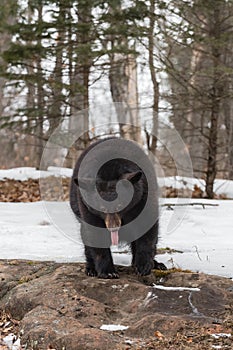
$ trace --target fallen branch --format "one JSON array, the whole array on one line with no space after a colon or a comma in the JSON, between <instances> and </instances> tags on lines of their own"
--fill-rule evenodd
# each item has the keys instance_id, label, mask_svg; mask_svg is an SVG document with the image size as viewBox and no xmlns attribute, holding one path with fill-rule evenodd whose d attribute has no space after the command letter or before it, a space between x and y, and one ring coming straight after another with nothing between
<instances>
[{"instance_id":1,"label":"fallen branch","mask_svg":"<svg viewBox=\"0 0 233 350\"><path fill-rule=\"evenodd\" d=\"M205 208L205 206L219 206L219 204L207 203L176 203L174 204L170 203L169 203L162 204L162 207L166 207L170 210L174 210L173 206L202 206L204 210Z\"/></svg>"}]
</instances>

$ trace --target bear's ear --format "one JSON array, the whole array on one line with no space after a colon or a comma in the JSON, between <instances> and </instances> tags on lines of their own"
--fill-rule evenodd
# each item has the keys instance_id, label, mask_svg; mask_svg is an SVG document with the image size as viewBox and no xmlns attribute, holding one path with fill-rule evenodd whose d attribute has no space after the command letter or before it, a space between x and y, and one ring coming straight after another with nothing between
<instances>
[{"instance_id":1,"label":"bear's ear","mask_svg":"<svg viewBox=\"0 0 233 350\"><path fill-rule=\"evenodd\" d=\"M139 181L142 175L142 171L139 170L139 171L128 173L127 173L123 175L123 179L127 179L129 181L133 184L134 184Z\"/></svg>"},{"instance_id":2,"label":"bear's ear","mask_svg":"<svg viewBox=\"0 0 233 350\"><path fill-rule=\"evenodd\" d=\"M94 179L86 178L78 178L78 177L73 179L75 184L79 187L85 190L89 190L93 188L94 181L92 180Z\"/></svg>"}]
</instances>

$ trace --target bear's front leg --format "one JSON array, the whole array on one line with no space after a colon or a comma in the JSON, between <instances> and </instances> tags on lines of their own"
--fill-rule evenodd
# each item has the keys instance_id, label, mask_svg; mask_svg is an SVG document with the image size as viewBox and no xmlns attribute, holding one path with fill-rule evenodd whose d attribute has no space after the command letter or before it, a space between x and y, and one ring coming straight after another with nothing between
<instances>
[{"instance_id":1,"label":"bear's front leg","mask_svg":"<svg viewBox=\"0 0 233 350\"><path fill-rule=\"evenodd\" d=\"M119 278L119 276L114 267L111 252L109 248L99 248L89 247L85 246L86 264L86 274L90 276L98 276L98 278L102 278L109 279Z\"/></svg>"},{"instance_id":2,"label":"bear's front leg","mask_svg":"<svg viewBox=\"0 0 233 350\"><path fill-rule=\"evenodd\" d=\"M154 262L151 249L145 249L145 246L144 249L137 248L136 251L136 253L133 259L133 265L137 274L142 276L149 275L154 267Z\"/></svg>"},{"instance_id":3,"label":"bear's front leg","mask_svg":"<svg viewBox=\"0 0 233 350\"><path fill-rule=\"evenodd\" d=\"M92 250L93 248L86 246L85 247L86 264L86 270L85 268L86 275L93 277L97 276L97 272L95 268L95 265L94 260L92 256Z\"/></svg>"},{"instance_id":4,"label":"bear's front leg","mask_svg":"<svg viewBox=\"0 0 233 350\"><path fill-rule=\"evenodd\" d=\"M156 234L155 236L153 230L151 230L138 239L131 243L131 248L133 257L132 261L132 265L133 265L137 274L142 276L149 275L154 267L154 257L156 249Z\"/></svg>"},{"instance_id":5,"label":"bear's front leg","mask_svg":"<svg viewBox=\"0 0 233 350\"><path fill-rule=\"evenodd\" d=\"M132 265L134 266L136 273L142 276L150 274L152 269L163 270L167 270L166 266L162 263L157 262L154 258L156 252L156 248L158 233L158 225L153 226L148 232L138 239L131 243L131 249L133 257L132 261Z\"/></svg>"}]
</instances>

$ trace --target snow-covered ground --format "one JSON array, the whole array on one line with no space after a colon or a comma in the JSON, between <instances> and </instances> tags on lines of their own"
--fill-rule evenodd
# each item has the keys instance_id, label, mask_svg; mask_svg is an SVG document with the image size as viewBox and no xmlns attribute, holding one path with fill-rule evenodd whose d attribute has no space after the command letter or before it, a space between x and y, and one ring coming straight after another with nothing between
<instances>
[{"instance_id":1,"label":"snow-covered ground","mask_svg":"<svg viewBox=\"0 0 233 350\"><path fill-rule=\"evenodd\" d=\"M202 206L178 206L173 210L169 210L165 207L161 207L160 234L159 247L164 248L168 247L184 253L161 254L156 258L170 267L176 267L229 277L233 278L233 200L217 200L213 201L201 199L192 200L183 198L184 199L162 199L161 203L195 203L218 204L218 206L206 206L204 210ZM68 203L64 202L38 202L34 203L0 203L0 259L17 259L50 260L61 262L67 262L84 261L83 248L79 232L79 225L74 218ZM38 171L30 168L21 168L8 171L4 170L0 171L0 178L16 178L21 176L21 180L30 177L38 178ZM131 256L125 245L112 249L115 263L125 265L130 264ZM58 174L65 176L70 175L70 169L60 170L51 167L50 171L42 173L43 176ZM231 182L224 182L229 194L233 189Z\"/></svg>"},{"instance_id":2,"label":"snow-covered ground","mask_svg":"<svg viewBox=\"0 0 233 350\"><path fill-rule=\"evenodd\" d=\"M173 211L162 208L161 214L160 235L159 247L163 248L167 247L182 251L183 253L164 254L157 257L158 260L163 262L169 267L173 266L229 277L233 278L233 271L232 267L233 259L233 201L211 201L195 200L196 202L216 203L220 205L216 207L206 206L205 210L200 206L178 207ZM0 203L0 259L9 259L53 260L63 262L84 261L83 249L79 233L79 227L73 217L67 202L58 203L52 202L37 202L35 203ZM115 263L126 265L130 263L131 255L125 251L126 246L113 249ZM169 199L170 204L176 200Z\"/></svg>"},{"instance_id":3,"label":"snow-covered ground","mask_svg":"<svg viewBox=\"0 0 233 350\"><path fill-rule=\"evenodd\" d=\"M32 167L23 167L8 169L0 169L0 180L7 179L12 179L17 180L24 181L30 178L32 179L45 178L51 176L61 176L70 177L72 174L72 169L68 168L55 167L51 166L50 166L47 171L42 171Z\"/></svg>"},{"instance_id":4,"label":"snow-covered ground","mask_svg":"<svg viewBox=\"0 0 233 350\"><path fill-rule=\"evenodd\" d=\"M166 263L170 260L170 264L181 268L229 277L233 278L233 200L224 201L202 200L197 200L191 200L191 203L197 203L218 204L218 206L206 206L204 210L202 206L182 207L177 207L174 214L172 211L163 210L161 217L161 234L159 246L172 248L185 252L183 253L166 254L158 258ZM166 203L175 201L172 199L167 199ZM179 201L185 202L185 198Z\"/></svg>"},{"instance_id":5,"label":"snow-covered ground","mask_svg":"<svg viewBox=\"0 0 233 350\"><path fill-rule=\"evenodd\" d=\"M177 189L185 189L185 188L193 190L195 185L199 187L202 191L205 191L205 181L202 179L190 178L186 177L174 176L170 176L172 177L159 178L158 181L161 185L169 187L170 186ZM233 199L233 180L216 179L214 183L214 193L218 195L223 195L230 199Z\"/></svg>"}]
</instances>

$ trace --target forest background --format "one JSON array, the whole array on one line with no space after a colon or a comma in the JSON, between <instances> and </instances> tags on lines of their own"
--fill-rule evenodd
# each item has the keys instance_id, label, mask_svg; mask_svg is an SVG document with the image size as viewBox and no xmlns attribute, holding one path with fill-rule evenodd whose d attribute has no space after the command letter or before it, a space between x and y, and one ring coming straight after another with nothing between
<instances>
[{"instance_id":1,"label":"forest background","mask_svg":"<svg viewBox=\"0 0 233 350\"><path fill-rule=\"evenodd\" d=\"M117 128L109 128L108 133L136 140L157 156L166 175L175 175L176 171L173 160L166 148L159 141L164 125L177 130L183 140L192 160L194 175L206 180L206 195L210 198L214 197L213 186L215 178L233 179L233 0L176 0L172 1L156 0L81 0L77 1L65 0L1 0L0 5L0 145L1 149L0 160L1 168L20 166L30 166L39 168L44 146L58 126L62 125L64 130L81 129L86 131L69 150L65 166L72 167L77 155L93 140L104 135L100 134L96 126L102 121L89 115L88 109L108 102L120 103L131 111L123 119L119 112Z\"/></svg>"}]
</instances>

